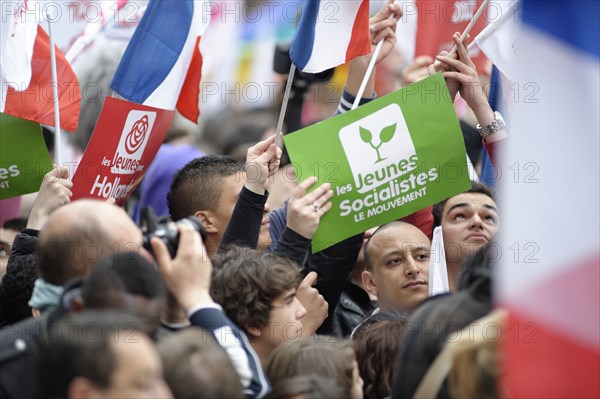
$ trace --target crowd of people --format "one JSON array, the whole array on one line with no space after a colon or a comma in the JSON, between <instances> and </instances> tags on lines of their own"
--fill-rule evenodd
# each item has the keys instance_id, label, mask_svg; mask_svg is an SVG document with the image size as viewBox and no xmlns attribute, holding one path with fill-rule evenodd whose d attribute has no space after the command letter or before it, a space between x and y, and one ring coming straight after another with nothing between
<instances>
[{"instance_id":1,"label":"crowd of people","mask_svg":"<svg viewBox=\"0 0 600 399\"><path fill-rule=\"evenodd\" d=\"M178 222L174 241L168 242L137 226L130 215L111 201L81 200L70 202L72 184L66 168L57 165L45 178L27 220L2 226L2 260L7 266L0 285L0 398L243 398L328 398L497 397L497 343L479 334L461 334L473 324L502 323L504 315L493 309L490 290L494 257L490 254L492 241L500 225L500 214L492 189L473 181L471 189L408 216L344 240L319 252L311 253L311 240L322 218L331 208L332 189L328 183L316 187L315 177L295 183L287 200L272 207L269 192L275 192L282 154L273 135L249 147L244 163L225 155L204 155L193 148L175 154L179 167L165 175L166 162L150 174L159 184L142 183L142 204L146 192L152 194L153 207L167 211L172 223L194 217L203 227ZM457 54L442 53L429 65L420 66L430 74L442 72L453 100L459 94L472 110L485 136L482 142L493 160L497 144L507 135L487 101L465 42L456 34L453 39ZM430 297L428 290L432 232L437 225L443 229L450 293ZM399 5L387 4L370 20L373 45L385 40L377 62L384 60L395 48L395 27L402 14ZM346 112L354 101L372 54L352 60L338 113ZM375 98L375 77L370 77L362 104Z\"/></svg>"}]
</instances>

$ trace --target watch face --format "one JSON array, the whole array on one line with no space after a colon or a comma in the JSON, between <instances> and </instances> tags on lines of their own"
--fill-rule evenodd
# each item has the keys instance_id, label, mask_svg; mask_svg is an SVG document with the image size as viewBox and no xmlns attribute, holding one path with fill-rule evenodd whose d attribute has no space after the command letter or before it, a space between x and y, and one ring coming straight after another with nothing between
<instances>
[{"instance_id":1,"label":"watch face","mask_svg":"<svg viewBox=\"0 0 600 399\"><path fill-rule=\"evenodd\" d=\"M477 125L477 129L479 130L480 135L484 138L500 130L505 129L506 125L503 118L500 113L496 111L494 114L494 119L491 123L484 127Z\"/></svg>"}]
</instances>

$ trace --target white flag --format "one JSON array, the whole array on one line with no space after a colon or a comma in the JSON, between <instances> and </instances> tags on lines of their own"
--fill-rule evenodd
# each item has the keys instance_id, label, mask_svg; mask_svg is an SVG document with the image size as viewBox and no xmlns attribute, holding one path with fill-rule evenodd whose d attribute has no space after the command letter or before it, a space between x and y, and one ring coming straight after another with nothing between
<instances>
[{"instance_id":1,"label":"white flag","mask_svg":"<svg viewBox=\"0 0 600 399\"><path fill-rule=\"evenodd\" d=\"M6 95L9 86L16 91L23 91L29 86L32 75L31 63L34 45L36 39L38 23L43 19L40 13L42 7L38 1L22 1L2 2L0 9L0 15L2 19L0 38L0 85L2 91L0 97L0 112L4 111Z\"/></svg>"},{"instance_id":2,"label":"white flag","mask_svg":"<svg viewBox=\"0 0 600 399\"><path fill-rule=\"evenodd\" d=\"M473 44L477 45L497 68L507 77L512 81L516 81L516 73L518 50L518 41L520 29L520 20L521 16L518 13L519 5L519 1L514 1L503 9L502 14L497 21L490 21L487 27L474 39Z\"/></svg>"},{"instance_id":3,"label":"white flag","mask_svg":"<svg viewBox=\"0 0 600 399\"><path fill-rule=\"evenodd\" d=\"M433 230L432 251L430 258L429 281L429 296L432 296L447 293L451 290L449 290L448 275L447 270L443 236L442 231L442 227L438 226Z\"/></svg>"}]
</instances>

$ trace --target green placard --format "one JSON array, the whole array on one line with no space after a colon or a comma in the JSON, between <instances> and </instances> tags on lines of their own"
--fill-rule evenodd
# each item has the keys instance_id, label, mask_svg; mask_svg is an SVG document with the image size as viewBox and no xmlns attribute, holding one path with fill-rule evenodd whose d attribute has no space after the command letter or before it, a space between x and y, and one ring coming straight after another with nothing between
<instances>
[{"instance_id":1,"label":"green placard","mask_svg":"<svg viewBox=\"0 0 600 399\"><path fill-rule=\"evenodd\" d=\"M45 174L52 169L52 163L44 141L41 126L37 123L0 113L0 200L38 191Z\"/></svg>"},{"instance_id":2,"label":"green placard","mask_svg":"<svg viewBox=\"0 0 600 399\"><path fill-rule=\"evenodd\" d=\"M329 181L334 192L333 207L321 220L319 227L313 238L313 252L319 251L370 228L401 218L470 188L464 142L459 123L442 74L437 74L412 85L364 105L355 110L332 118L285 136L284 141L300 182L311 176L316 176L319 184Z\"/></svg>"}]
</instances>

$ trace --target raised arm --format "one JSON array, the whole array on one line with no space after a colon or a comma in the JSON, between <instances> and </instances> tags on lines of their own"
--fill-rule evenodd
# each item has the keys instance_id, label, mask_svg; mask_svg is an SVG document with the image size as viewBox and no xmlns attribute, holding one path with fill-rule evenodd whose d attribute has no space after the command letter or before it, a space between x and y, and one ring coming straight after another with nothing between
<instances>
[{"instance_id":1,"label":"raised arm","mask_svg":"<svg viewBox=\"0 0 600 399\"><path fill-rule=\"evenodd\" d=\"M447 84L452 99L455 98L456 93L460 92L461 96L472 110L480 126L489 128L493 127L495 123L499 123L494 112L489 104L481 86L477 70L469 55L467 50L469 37L466 38L464 42L460 42L460 35L456 32L453 37L453 41L457 47L457 52L455 56L451 57L445 52L440 53L436 58L436 62L430 66L430 72L442 72ZM495 131L491 134L485 137L484 143L490 154L490 157L493 161L493 143L497 142L506 138L507 134L506 129L502 128Z\"/></svg>"},{"instance_id":2,"label":"raised arm","mask_svg":"<svg viewBox=\"0 0 600 399\"><path fill-rule=\"evenodd\" d=\"M246 163L246 180L221 241L220 248L232 244L253 248L257 248L262 221L264 216L265 206L268 196L267 188L270 178L278 169L281 156L281 149L274 144L274 135L248 149Z\"/></svg>"},{"instance_id":3,"label":"raised arm","mask_svg":"<svg viewBox=\"0 0 600 399\"><path fill-rule=\"evenodd\" d=\"M350 62L347 82L345 90L353 97L357 95L360 87L377 44L380 40L384 40L381 50L377 58L376 63L380 62L388 56L394 48L396 43L396 37L395 33L397 24L402 15L401 7L393 2L393 0L389 0L369 21L371 36L371 53L362 57L358 57ZM374 97L375 75L373 72L370 77L364 93L366 97Z\"/></svg>"},{"instance_id":4,"label":"raised arm","mask_svg":"<svg viewBox=\"0 0 600 399\"><path fill-rule=\"evenodd\" d=\"M72 184L68 179L68 171L66 167L57 166L46 174L43 180L29 216L28 222L25 230L16 235L10 256L7 262L7 268L6 273L9 274L20 272L19 268L11 265L17 262L17 258L26 256L35 257L38 241L38 234L48 218L53 212L61 206L70 202Z\"/></svg>"}]
</instances>

